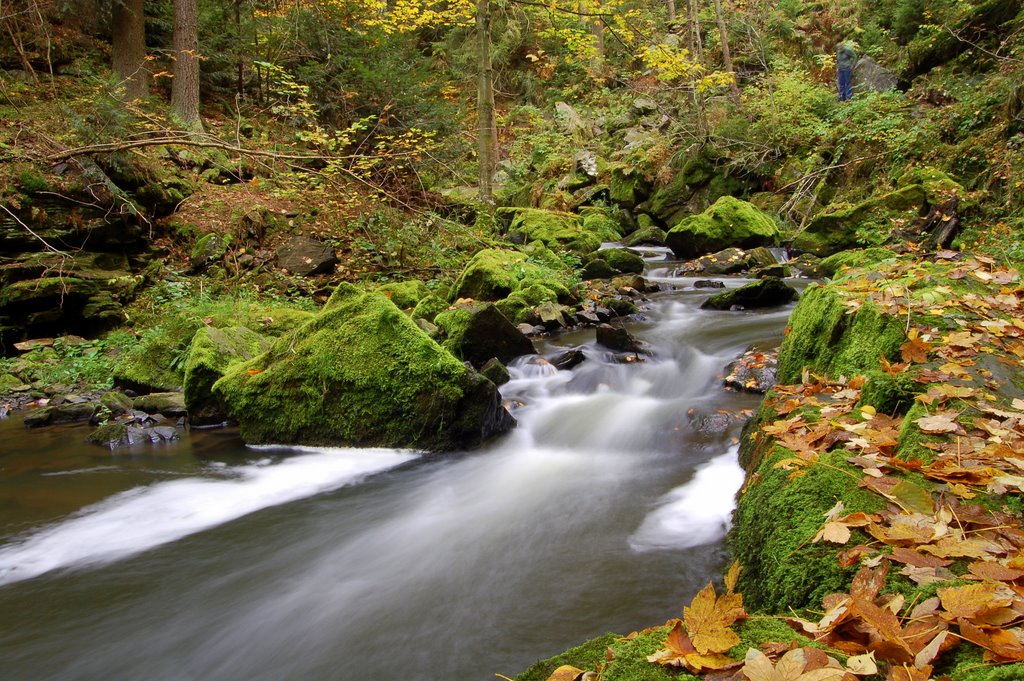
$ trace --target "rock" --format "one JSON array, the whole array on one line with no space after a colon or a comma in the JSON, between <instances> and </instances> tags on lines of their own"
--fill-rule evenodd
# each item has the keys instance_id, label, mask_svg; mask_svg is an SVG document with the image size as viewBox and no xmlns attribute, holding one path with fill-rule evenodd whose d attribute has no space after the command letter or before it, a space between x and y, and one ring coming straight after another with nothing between
<instances>
[{"instance_id":1,"label":"rock","mask_svg":"<svg viewBox=\"0 0 1024 681\"><path fill-rule=\"evenodd\" d=\"M278 267L300 276L309 276L332 273L338 261L332 247L319 241L305 237L294 236L278 249L276 253Z\"/></svg>"},{"instance_id":2,"label":"rock","mask_svg":"<svg viewBox=\"0 0 1024 681\"><path fill-rule=\"evenodd\" d=\"M852 79L853 88L855 92L883 92L896 89L899 83L899 76L893 72L881 66L870 57L865 55L858 60L853 70Z\"/></svg>"},{"instance_id":3,"label":"rock","mask_svg":"<svg viewBox=\"0 0 1024 681\"><path fill-rule=\"evenodd\" d=\"M757 278L765 278L769 277L784 278L788 277L791 275L789 267L784 264L775 264L775 265L760 267L751 270L751 276Z\"/></svg>"},{"instance_id":4,"label":"rock","mask_svg":"<svg viewBox=\"0 0 1024 681\"><path fill-rule=\"evenodd\" d=\"M701 305L701 309L729 310L736 309L754 309L779 306L794 301L798 296L797 291L778 278L771 277L753 282L736 289L729 290L711 297Z\"/></svg>"},{"instance_id":5,"label":"rock","mask_svg":"<svg viewBox=\"0 0 1024 681\"><path fill-rule=\"evenodd\" d=\"M74 403L52 406L48 406L30 413L24 419L25 427L32 428L65 423L89 421L98 407L98 403L90 402Z\"/></svg>"},{"instance_id":6,"label":"rock","mask_svg":"<svg viewBox=\"0 0 1024 681\"><path fill-rule=\"evenodd\" d=\"M594 309L600 317L603 311L606 321L611 317L625 317L634 314L638 311L636 304L629 300L610 296L600 299L600 306Z\"/></svg>"},{"instance_id":7,"label":"rock","mask_svg":"<svg viewBox=\"0 0 1024 681\"><path fill-rule=\"evenodd\" d=\"M729 247L749 248L757 246L775 245L780 233L775 221L750 203L724 195L703 213L685 218L669 231L666 237L666 243L679 258L692 258Z\"/></svg>"},{"instance_id":8,"label":"rock","mask_svg":"<svg viewBox=\"0 0 1024 681\"><path fill-rule=\"evenodd\" d=\"M508 370L502 362L496 358L492 358L483 364L480 370L481 374L497 386L503 385L510 381L510 375Z\"/></svg>"},{"instance_id":9,"label":"rock","mask_svg":"<svg viewBox=\"0 0 1024 681\"><path fill-rule=\"evenodd\" d=\"M379 286L376 290L389 298L401 309L405 310L415 308L420 301L432 295L431 291L423 282L416 280L390 283Z\"/></svg>"},{"instance_id":10,"label":"rock","mask_svg":"<svg viewBox=\"0 0 1024 681\"><path fill-rule=\"evenodd\" d=\"M581 276L584 280L609 279L615 275L616 271L609 265L607 261L600 257L594 257L584 265L581 271Z\"/></svg>"},{"instance_id":11,"label":"rock","mask_svg":"<svg viewBox=\"0 0 1024 681\"><path fill-rule=\"evenodd\" d=\"M235 365L213 386L232 418L239 422L242 438L249 443L407 447L437 451L472 447L515 426L513 418L502 406L495 384L474 372L423 333L412 320L383 295L362 291L350 284L340 284L324 308L312 321L276 341L270 350L245 363Z\"/></svg>"},{"instance_id":12,"label":"rock","mask_svg":"<svg viewBox=\"0 0 1024 681\"><path fill-rule=\"evenodd\" d=\"M762 352L752 348L727 367L727 375L724 380L724 385L731 389L759 394L763 394L776 385L777 381L776 374L778 358L778 350Z\"/></svg>"},{"instance_id":13,"label":"rock","mask_svg":"<svg viewBox=\"0 0 1024 681\"><path fill-rule=\"evenodd\" d=\"M198 239L191 252L190 257L191 266L194 272L199 272L211 265L221 261L224 257L232 242L231 234L208 233Z\"/></svg>"},{"instance_id":14,"label":"rock","mask_svg":"<svg viewBox=\"0 0 1024 681\"><path fill-rule=\"evenodd\" d=\"M133 409L151 414L162 414L166 416L181 416L187 413L184 395L179 392L166 392L162 393L153 393L136 397L133 402Z\"/></svg>"},{"instance_id":15,"label":"rock","mask_svg":"<svg viewBox=\"0 0 1024 681\"><path fill-rule=\"evenodd\" d=\"M822 276L833 278L840 274L842 270L849 268L859 268L870 267L897 256L888 249L880 247L874 248L845 250L820 260L818 266Z\"/></svg>"},{"instance_id":16,"label":"rock","mask_svg":"<svg viewBox=\"0 0 1024 681\"><path fill-rule=\"evenodd\" d=\"M627 247L643 245L665 246L666 232L657 226L651 225L646 227L641 227L623 239L622 243Z\"/></svg>"},{"instance_id":17,"label":"rock","mask_svg":"<svg viewBox=\"0 0 1024 681\"><path fill-rule=\"evenodd\" d=\"M515 242L526 244L538 240L550 249L571 251L579 255L585 255L597 250L603 242L615 241L621 238L617 224L606 215L594 214L583 217L575 214L537 208L499 208L496 212L500 215L504 213L512 216L508 234L509 238Z\"/></svg>"},{"instance_id":18,"label":"rock","mask_svg":"<svg viewBox=\"0 0 1024 681\"><path fill-rule=\"evenodd\" d=\"M27 352L42 347L52 347L54 344L54 338L40 338L38 339L32 339L20 342L13 343L15 349L21 352Z\"/></svg>"},{"instance_id":19,"label":"rock","mask_svg":"<svg viewBox=\"0 0 1024 681\"><path fill-rule=\"evenodd\" d=\"M702 288L725 289L725 283L721 281L713 280L697 280L693 282L694 288Z\"/></svg>"},{"instance_id":20,"label":"rock","mask_svg":"<svg viewBox=\"0 0 1024 681\"><path fill-rule=\"evenodd\" d=\"M569 289L553 276L564 272L565 276L569 276L567 268L557 256L546 248L533 248L531 252L494 249L486 249L478 252L468 263L453 285L449 297L450 301L465 298L487 301L498 301L513 293L535 285L547 290L556 298L567 300L571 295ZM537 264L538 260L544 263L547 267Z\"/></svg>"},{"instance_id":21,"label":"rock","mask_svg":"<svg viewBox=\"0 0 1024 681\"><path fill-rule=\"evenodd\" d=\"M642 173L634 171L630 168L615 168L612 172L609 188L609 198L615 204L631 210L641 202L646 199L650 191L650 185L643 177Z\"/></svg>"},{"instance_id":22,"label":"rock","mask_svg":"<svg viewBox=\"0 0 1024 681\"><path fill-rule=\"evenodd\" d=\"M605 249L598 252L613 270L620 274L639 274L643 272L644 268L644 261L640 256L631 251L624 249L612 248L614 249Z\"/></svg>"},{"instance_id":23,"label":"rock","mask_svg":"<svg viewBox=\"0 0 1024 681\"><path fill-rule=\"evenodd\" d=\"M548 360L557 370L569 370L582 363L586 358L584 352L578 348L574 348L555 355Z\"/></svg>"},{"instance_id":24,"label":"rock","mask_svg":"<svg viewBox=\"0 0 1024 681\"><path fill-rule=\"evenodd\" d=\"M642 350L641 343L637 340L624 328L607 324L601 324L596 329L596 342L600 345L615 351L626 352L638 352Z\"/></svg>"},{"instance_id":25,"label":"rock","mask_svg":"<svg viewBox=\"0 0 1024 681\"><path fill-rule=\"evenodd\" d=\"M115 423L101 425L86 436L85 441L88 443L108 448L112 450L128 443L128 428L125 424Z\"/></svg>"},{"instance_id":26,"label":"rock","mask_svg":"<svg viewBox=\"0 0 1024 681\"><path fill-rule=\"evenodd\" d=\"M207 425L226 421L225 410L212 393L212 385L223 376L232 364L249 360L270 348L270 340L244 326L223 328L205 327L199 329L193 338L185 365L182 397L190 420L194 425Z\"/></svg>"},{"instance_id":27,"label":"rock","mask_svg":"<svg viewBox=\"0 0 1024 681\"><path fill-rule=\"evenodd\" d=\"M420 299L416 304L411 313L411 317L415 320L420 319L424 320L432 324L435 316L449 307L447 302L435 295L431 294Z\"/></svg>"},{"instance_id":28,"label":"rock","mask_svg":"<svg viewBox=\"0 0 1024 681\"><path fill-rule=\"evenodd\" d=\"M134 408L133 399L124 393L116 390L111 390L103 394L100 399L101 405L107 409L111 415L116 416L128 412Z\"/></svg>"},{"instance_id":29,"label":"rock","mask_svg":"<svg viewBox=\"0 0 1024 681\"><path fill-rule=\"evenodd\" d=\"M725 249L715 253L698 258L686 268L689 270L714 275L734 274L747 270L749 261L746 251L735 247Z\"/></svg>"},{"instance_id":30,"label":"rock","mask_svg":"<svg viewBox=\"0 0 1024 681\"><path fill-rule=\"evenodd\" d=\"M471 362L473 366L480 367L493 356L506 363L519 356L535 353L532 342L511 323L492 303L472 302L458 305L453 309L437 315L434 322L445 331L447 337L442 345L458 358Z\"/></svg>"},{"instance_id":31,"label":"rock","mask_svg":"<svg viewBox=\"0 0 1024 681\"><path fill-rule=\"evenodd\" d=\"M821 267L821 259L809 253L804 253L790 260L786 263L791 269L795 269L801 276L818 279L827 276Z\"/></svg>"},{"instance_id":32,"label":"rock","mask_svg":"<svg viewBox=\"0 0 1024 681\"><path fill-rule=\"evenodd\" d=\"M585 119L570 105L564 102L557 102L555 105L555 120L560 129L569 135L580 138L588 138L593 136L595 131L594 125Z\"/></svg>"},{"instance_id":33,"label":"rock","mask_svg":"<svg viewBox=\"0 0 1024 681\"><path fill-rule=\"evenodd\" d=\"M26 384L19 378L11 374L5 373L0 375L0 393L16 391Z\"/></svg>"}]
</instances>

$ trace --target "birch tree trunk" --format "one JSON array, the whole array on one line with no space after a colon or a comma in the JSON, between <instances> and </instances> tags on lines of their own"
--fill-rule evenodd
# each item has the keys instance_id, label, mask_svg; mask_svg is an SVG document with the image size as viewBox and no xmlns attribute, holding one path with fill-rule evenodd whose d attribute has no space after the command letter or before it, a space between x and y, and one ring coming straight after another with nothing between
<instances>
[{"instance_id":1,"label":"birch tree trunk","mask_svg":"<svg viewBox=\"0 0 1024 681\"><path fill-rule=\"evenodd\" d=\"M723 63L725 70L731 74L732 78L730 86L731 90L731 96L736 106L740 106L740 94L730 53L727 27L724 18L721 5L721 0L714 0L714 4L722 51Z\"/></svg>"}]
</instances>

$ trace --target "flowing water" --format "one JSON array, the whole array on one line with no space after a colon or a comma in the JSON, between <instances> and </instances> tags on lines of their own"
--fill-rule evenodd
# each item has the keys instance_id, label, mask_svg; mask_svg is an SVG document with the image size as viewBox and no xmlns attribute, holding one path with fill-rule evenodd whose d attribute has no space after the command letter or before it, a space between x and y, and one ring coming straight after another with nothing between
<instances>
[{"instance_id":1,"label":"flowing water","mask_svg":"<svg viewBox=\"0 0 1024 681\"><path fill-rule=\"evenodd\" d=\"M790 308L764 312L710 312L697 309L710 292L692 288L692 279L672 277L670 264L651 263L647 276L676 290L652 294L646 320L629 328L653 350L646 362L619 363L584 330L537 344L544 356L580 346L588 359L573 370L560 372L535 359L516 362L502 395L523 404L515 412L520 427L482 450L436 458L408 451L329 448L244 448L230 431L194 431L172 446L143 447L114 455L80 443L85 430L74 426L26 434L15 416L0 426L0 680L206 681L484 681L498 673L513 676L535 661L607 631L626 633L678 615L682 604L724 567L722 540L742 474L736 463L737 422L718 431L705 425L757 404L756 397L723 391L719 379L726 365L751 345L770 347L779 341Z\"/></svg>"}]
</instances>

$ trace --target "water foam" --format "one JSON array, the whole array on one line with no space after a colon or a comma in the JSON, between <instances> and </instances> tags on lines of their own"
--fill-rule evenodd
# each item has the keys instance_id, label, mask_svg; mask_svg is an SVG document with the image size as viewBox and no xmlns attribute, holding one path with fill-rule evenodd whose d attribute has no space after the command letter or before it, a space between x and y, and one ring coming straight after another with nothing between
<instances>
[{"instance_id":1,"label":"water foam","mask_svg":"<svg viewBox=\"0 0 1024 681\"><path fill-rule=\"evenodd\" d=\"M642 551L688 548L712 543L722 539L727 531L735 503L733 498L743 483L744 473L737 460L737 447L724 454L714 458L699 468L691 481L674 489L662 498L659 507L649 514L628 541L632 549Z\"/></svg>"},{"instance_id":2,"label":"water foam","mask_svg":"<svg viewBox=\"0 0 1024 681\"><path fill-rule=\"evenodd\" d=\"M300 454L273 464L269 458L256 464L222 469L221 473L232 476L217 479L193 478L167 481L126 491L82 510L72 518L39 530L0 549L0 585L32 578L56 569L92 566L113 562L222 524L259 510L357 483L371 474L395 467L417 457L415 452L388 449L296 448Z\"/></svg>"}]
</instances>

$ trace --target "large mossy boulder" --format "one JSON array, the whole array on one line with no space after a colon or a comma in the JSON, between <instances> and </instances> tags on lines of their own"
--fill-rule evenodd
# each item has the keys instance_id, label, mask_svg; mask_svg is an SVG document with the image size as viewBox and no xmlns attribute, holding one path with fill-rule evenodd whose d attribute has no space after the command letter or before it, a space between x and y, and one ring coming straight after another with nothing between
<instances>
[{"instance_id":1,"label":"large mossy boulder","mask_svg":"<svg viewBox=\"0 0 1024 681\"><path fill-rule=\"evenodd\" d=\"M434 321L445 333L444 347L457 357L481 368L492 357L506 364L516 357L537 353L531 341L506 318L494 304L485 302L472 302L459 305L436 316Z\"/></svg>"},{"instance_id":2,"label":"large mossy boulder","mask_svg":"<svg viewBox=\"0 0 1024 681\"><path fill-rule=\"evenodd\" d=\"M725 291L708 299L701 305L702 309L724 310L743 309L758 309L778 306L787 304L798 298L798 292L793 288L777 277L767 277L738 288Z\"/></svg>"},{"instance_id":3,"label":"large mossy boulder","mask_svg":"<svg viewBox=\"0 0 1024 681\"><path fill-rule=\"evenodd\" d=\"M547 248L539 244L532 244L524 251L489 249L478 252L468 263L453 285L448 298L453 301L463 298L488 301L499 301L518 291L537 286L547 289L556 298L564 301L571 297L571 292L564 282L569 280L570 274L567 267Z\"/></svg>"},{"instance_id":4,"label":"large mossy boulder","mask_svg":"<svg viewBox=\"0 0 1024 681\"><path fill-rule=\"evenodd\" d=\"M407 447L441 451L474 446L514 426L514 420L502 406L496 387L430 339L411 319L384 296L375 292L364 292L349 284L340 284L320 314L296 331L277 340L270 349L252 360L232 366L212 389L231 417L239 421L242 438L249 443Z\"/></svg>"},{"instance_id":5,"label":"large mossy boulder","mask_svg":"<svg viewBox=\"0 0 1024 681\"><path fill-rule=\"evenodd\" d=\"M222 377L230 366L238 362L247 361L270 348L271 340L245 327L232 327L222 328L204 327L197 331L192 341L184 370L183 393L191 424L204 425L225 421L225 411L213 394L212 385Z\"/></svg>"},{"instance_id":6,"label":"large mossy boulder","mask_svg":"<svg viewBox=\"0 0 1024 681\"><path fill-rule=\"evenodd\" d=\"M684 218L666 234L666 244L678 258L690 259L731 247L746 248L775 245L779 237L779 229L774 220L751 204L725 195L702 213Z\"/></svg>"},{"instance_id":7,"label":"large mossy boulder","mask_svg":"<svg viewBox=\"0 0 1024 681\"><path fill-rule=\"evenodd\" d=\"M514 209L498 209L512 212L508 235L515 242L524 244L538 240L550 249L565 250L581 255L596 251L603 242L618 240L621 236L613 221L597 214L585 217L571 213L535 208L518 208Z\"/></svg>"},{"instance_id":8,"label":"large mossy boulder","mask_svg":"<svg viewBox=\"0 0 1024 681\"><path fill-rule=\"evenodd\" d=\"M873 197L854 205L841 205L832 207L810 219L803 230L793 238L791 246L796 250L824 257L868 243L884 243L896 231L910 237L931 209L947 205L951 200L963 195L963 188L946 174L931 168L919 168L907 172L899 179L895 190Z\"/></svg>"},{"instance_id":9,"label":"large mossy boulder","mask_svg":"<svg viewBox=\"0 0 1024 681\"><path fill-rule=\"evenodd\" d=\"M423 282L416 280L389 283L379 286L376 290L391 299L399 309L408 310L415 308L421 300L431 295L431 291Z\"/></svg>"}]
</instances>

